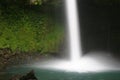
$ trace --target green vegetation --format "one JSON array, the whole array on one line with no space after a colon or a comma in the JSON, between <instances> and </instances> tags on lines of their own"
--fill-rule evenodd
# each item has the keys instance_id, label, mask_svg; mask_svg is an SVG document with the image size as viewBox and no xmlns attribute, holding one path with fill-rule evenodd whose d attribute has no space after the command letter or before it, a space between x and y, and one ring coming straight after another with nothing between
<instances>
[{"instance_id":1,"label":"green vegetation","mask_svg":"<svg viewBox=\"0 0 120 80\"><path fill-rule=\"evenodd\" d=\"M1 6L0 9L0 48L8 48L12 49L13 53L14 51L31 52L38 52L42 53L51 52L57 52L59 49L59 45L62 43L64 35L64 30L62 25L56 21L54 20L53 16L47 13L43 13L39 11L41 10L36 11L38 7L40 10L39 6L33 6L29 8L27 7L23 8L18 6L12 6L14 5L7 7ZM31 8L34 7L36 8Z\"/></svg>"},{"instance_id":2,"label":"green vegetation","mask_svg":"<svg viewBox=\"0 0 120 80\"><path fill-rule=\"evenodd\" d=\"M21 5L45 5L43 4L48 5L54 6L62 5L64 4L60 4L64 1L60 0L0 0L0 4L5 4L10 5L11 4L16 5L14 4Z\"/></svg>"}]
</instances>

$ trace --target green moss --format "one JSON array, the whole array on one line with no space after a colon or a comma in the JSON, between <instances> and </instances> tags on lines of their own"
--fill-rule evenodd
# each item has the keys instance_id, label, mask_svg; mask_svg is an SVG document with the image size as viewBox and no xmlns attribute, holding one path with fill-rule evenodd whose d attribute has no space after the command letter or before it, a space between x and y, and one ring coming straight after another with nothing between
<instances>
[{"instance_id":1,"label":"green moss","mask_svg":"<svg viewBox=\"0 0 120 80\"><path fill-rule=\"evenodd\" d=\"M47 15L48 14L41 14L37 12L35 12L31 10L25 11L27 10L20 9L16 9L18 8L13 9L13 6L11 10L11 8L4 11L3 10L3 14L1 15L0 16L2 16L0 19L0 48L10 47L13 51L20 50L18 51L29 52L39 52L43 53L48 52L54 52L58 51L59 46L62 41L63 41L64 31L63 27L52 19L52 17Z\"/></svg>"}]
</instances>

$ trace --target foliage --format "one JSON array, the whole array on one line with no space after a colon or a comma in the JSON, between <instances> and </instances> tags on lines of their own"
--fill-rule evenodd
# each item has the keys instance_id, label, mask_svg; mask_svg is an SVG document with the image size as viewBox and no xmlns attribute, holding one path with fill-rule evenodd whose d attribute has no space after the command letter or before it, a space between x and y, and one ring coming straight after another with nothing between
<instances>
[{"instance_id":1,"label":"foliage","mask_svg":"<svg viewBox=\"0 0 120 80\"><path fill-rule=\"evenodd\" d=\"M44 3L48 5L58 7L59 6L63 6L64 5L63 1L64 3L64 0L46 0Z\"/></svg>"},{"instance_id":2,"label":"foliage","mask_svg":"<svg viewBox=\"0 0 120 80\"><path fill-rule=\"evenodd\" d=\"M51 5L49 4L57 6L58 5L62 2L64 1L60 0L0 0L0 4L7 4L8 6L8 4L21 5L37 5L48 4Z\"/></svg>"},{"instance_id":3,"label":"foliage","mask_svg":"<svg viewBox=\"0 0 120 80\"><path fill-rule=\"evenodd\" d=\"M4 5L8 4L6 5L11 4L17 4L18 6L18 4L22 5L20 4L24 5L30 2L28 1L30 0L0 0L0 4L4 4Z\"/></svg>"},{"instance_id":4,"label":"foliage","mask_svg":"<svg viewBox=\"0 0 120 80\"><path fill-rule=\"evenodd\" d=\"M43 53L48 52L54 52L58 51L58 48L63 39L64 33L63 27L59 26L61 25L59 24L52 19L52 17L46 14L42 14L39 12L34 11L25 9L22 9L15 6L13 8L13 6L6 9L0 9L1 14L0 15L0 48L6 48L6 47L10 48L14 51L18 51L29 52L39 52Z\"/></svg>"}]
</instances>

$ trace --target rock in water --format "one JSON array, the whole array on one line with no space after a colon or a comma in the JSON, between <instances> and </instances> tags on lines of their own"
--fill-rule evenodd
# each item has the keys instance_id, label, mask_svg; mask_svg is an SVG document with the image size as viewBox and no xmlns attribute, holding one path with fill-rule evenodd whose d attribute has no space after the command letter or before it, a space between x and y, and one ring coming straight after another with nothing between
<instances>
[{"instance_id":1,"label":"rock in water","mask_svg":"<svg viewBox=\"0 0 120 80\"><path fill-rule=\"evenodd\" d=\"M35 74L33 70L31 71L25 75L20 77L21 76L15 76L10 79L11 80L38 80L35 75Z\"/></svg>"},{"instance_id":2,"label":"rock in water","mask_svg":"<svg viewBox=\"0 0 120 80\"><path fill-rule=\"evenodd\" d=\"M37 77L36 79L35 74L33 70L31 71L24 76L21 77L20 80L37 80Z\"/></svg>"}]
</instances>

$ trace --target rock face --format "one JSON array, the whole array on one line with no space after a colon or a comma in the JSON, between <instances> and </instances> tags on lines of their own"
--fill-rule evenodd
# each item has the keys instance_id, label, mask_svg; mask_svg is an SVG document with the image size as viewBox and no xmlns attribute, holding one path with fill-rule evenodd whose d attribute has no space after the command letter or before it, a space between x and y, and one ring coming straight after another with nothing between
<instances>
[{"instance_id":1,"label":"rock face","mask_svg":"<svg viewBox=\"0 0 120 80\"><path fill-rule=\"evenodd\" d=\"M11 57L15 55L12 54L12 50L9 48L0 48L0 70L1 70L5 68L6 68L7 64L8 64Z\"/></svg>"},{"instance_id":2,"label":"rock face","mask_svg":"<svg viewBox=\"0 0 120 80\"><path fill-rule=\"evenodd\" d=\"M33 70L31 71L25 75L24 76L18 75L13 76L10 80L38 80L35 75L34 71Z\"/></svg>"}]
</instances>

